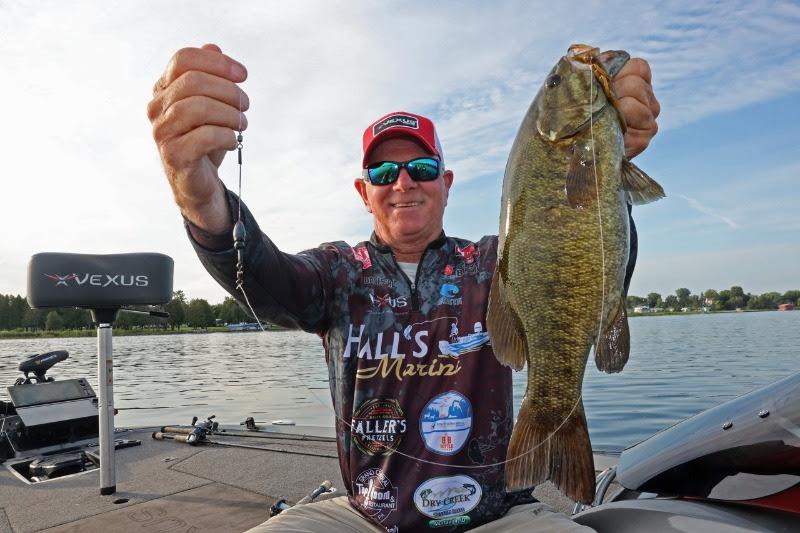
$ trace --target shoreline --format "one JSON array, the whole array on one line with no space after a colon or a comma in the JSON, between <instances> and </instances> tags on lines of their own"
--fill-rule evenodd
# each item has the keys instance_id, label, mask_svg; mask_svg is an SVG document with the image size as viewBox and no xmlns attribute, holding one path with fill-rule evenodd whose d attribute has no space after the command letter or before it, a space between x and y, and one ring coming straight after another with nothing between
<instances>
[{"instance_id":1,"label":"shoreline","mask_svg":"<svg viewBox=\"0 0 800 533\"><path fill-rule=\"evenodd\" d=\"M0 330L0 340L31 339L97 337L97 329L93 329L77 330L46 331L42 330L34 331ZM234 333L243 333L239 331L231 331L225 326L214 326L203 329L184 327L176 330L166 329L120 329L114 328L113 333L115 337L122 336L178 335L183 334ZM287 329L269 325L263 327L268 331L285 331Z\"/></svg>"}]
</instances>

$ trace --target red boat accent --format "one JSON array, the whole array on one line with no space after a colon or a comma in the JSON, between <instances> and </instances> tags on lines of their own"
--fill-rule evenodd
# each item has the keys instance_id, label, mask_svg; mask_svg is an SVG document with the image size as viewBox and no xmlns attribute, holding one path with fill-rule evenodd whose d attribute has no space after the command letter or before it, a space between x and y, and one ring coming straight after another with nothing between
<instances>
[{"instance_id":1,"label":"red boat accent","mask_svg":"<svg viewBox=\"0 0 800 533\"><path fill-rule=\"evenodd\" d=\"M800 483L781 492L761 498L739 502L744 504L771 509L780 510L800 514Z\"/></svg>"}]
</instances>

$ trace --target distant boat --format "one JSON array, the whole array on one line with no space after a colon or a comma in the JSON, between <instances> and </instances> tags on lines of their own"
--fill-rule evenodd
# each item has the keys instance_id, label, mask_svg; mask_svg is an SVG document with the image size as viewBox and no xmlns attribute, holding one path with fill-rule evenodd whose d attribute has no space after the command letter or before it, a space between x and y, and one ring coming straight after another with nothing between
<instances>
[{"instance_id":1,"label":"distant boat","mask_svg":"<svg viewBox=\"0 0 800 533\"><path fill-rule=\"evenodd\" d=\"M780 304L777 308L782 311L787 311L794 310L795 306L791 303L783 303L785 304Z\"/></svg>"},{"instance_id":2,"label":"distant boat","mask_svg":"<svg viewBox=\"0 0 800 533\"><path fill-rule=\"evenodd\" d=\"M237 324L228 324L227 326L228 330L233 332L246 331L259 331L262 329L258 323L246 323L242 322Z\"/></svg>"}]
</instances>

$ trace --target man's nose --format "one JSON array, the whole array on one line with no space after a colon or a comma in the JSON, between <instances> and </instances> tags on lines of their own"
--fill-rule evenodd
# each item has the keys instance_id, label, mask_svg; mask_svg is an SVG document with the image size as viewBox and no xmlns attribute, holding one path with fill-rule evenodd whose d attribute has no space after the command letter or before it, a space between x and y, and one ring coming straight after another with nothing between
<instances>
[{"instance_id":1,"label":"man's nose","mask_svg":"<svg viewBox=\"0 0 800 533\"><path fill-rule=\"evenodd\" d=\"M411 189L416 188L416 183L410 176L406 168L401 168L398 178L394 185L394 189L398 191L405 191Z\"/></svg>"}]
</instances>

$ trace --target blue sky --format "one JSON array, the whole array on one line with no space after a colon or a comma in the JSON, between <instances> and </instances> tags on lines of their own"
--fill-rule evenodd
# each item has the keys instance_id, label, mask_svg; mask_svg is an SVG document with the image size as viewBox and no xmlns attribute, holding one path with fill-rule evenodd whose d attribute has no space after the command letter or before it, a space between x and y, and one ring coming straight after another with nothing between
<instances>
[{"instance_id":1,"label":"blue sky","mask_svg":"<svg viewBox=\"0 0 800 533\"><path fill-rule=\"evenodd\" d=\"M634 210L640 234L640 259L631 290L633 294L741 286L752 293L800 288L800 165L796 143L800 133L800 6L795 2L663 2L657 3L603 2L557 5L551 2L263 2L30 2L0 0L0 63L4 77L0 97L5 128L0 129L4 158L0 251L0 293L24 293L26 259L40 250L97 253L158 250L176 259L175 287L216 303L225 296L200 267L187 243L152 141L145 110L152 85L176 49L213 41L250 68L245 88L252 102L245 139L244 197L269 235L286 251L295 252L329 240L356 242L368 236L372 224L351 187L359 172L361 131L375 117L398 108L427 114L437 122L448 164L457 174L445 219L446 232L471 239L497 232L501 176L515 131L546 73L572 42L587 42L605 49L624 49L651 62L656 93L662 105L661 132L636 162L667 189L668 199ZM220 173L230 187L235 184L236 168L229 157Z\"/></svg>"}]
</instances>

